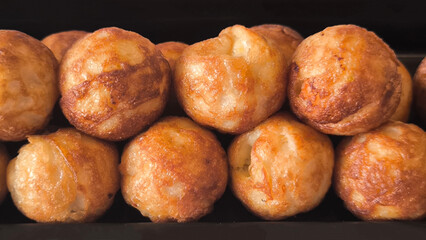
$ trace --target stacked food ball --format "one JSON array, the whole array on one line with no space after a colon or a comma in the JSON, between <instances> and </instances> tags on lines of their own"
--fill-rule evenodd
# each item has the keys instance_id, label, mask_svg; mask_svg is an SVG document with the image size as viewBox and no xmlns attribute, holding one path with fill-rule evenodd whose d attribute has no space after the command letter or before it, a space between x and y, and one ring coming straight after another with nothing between
<instances>
[{"instance_id":1,"label":"stacked food ball","mask_svg":"<svg viewBox=\"0 0 426 240\"><path fill-rule=\"evenodd\" d=\"M7 187L17 208L27 217L39 222L85 222L97 220L110 207L120 186L124 200L154 222L184 222L198 220L213 210L213 205L223 194L229 181L233 193L249 211L263 219L278 220L311 210L320 204L333 182L337 193L351 212L362 219L418 219L426 216L426 134L420 127L400 122L409 120L412 99L416 101L417 114L423 119L426 87L425 62L420 66L413 82L409 73L390 48L373 33L355 25L341 25L330 27L305 39L289 27L267 24L248 28L238 25L226 28L216 37L190 45L178 42L167 42L155 45L139 34L114 27L100 29L94 32L72 31L53 34L40 41L17 31L0 30L0 74L3 87L0 93L0 139L4 141L29 141L5 167L9 158L6 149L0 147L0 202L5 196ZM60 92L60 109L73 128L63 128L52 133L45 129ZM213 131L236 135L226 152ZM334 153L333 144L326 134L345 136ZM120 161L119 150L112 141L126 141ZM292 112L279 112L287 98ZM417 88L413 96L412 85Z\"/></svg>"}]
</instances>

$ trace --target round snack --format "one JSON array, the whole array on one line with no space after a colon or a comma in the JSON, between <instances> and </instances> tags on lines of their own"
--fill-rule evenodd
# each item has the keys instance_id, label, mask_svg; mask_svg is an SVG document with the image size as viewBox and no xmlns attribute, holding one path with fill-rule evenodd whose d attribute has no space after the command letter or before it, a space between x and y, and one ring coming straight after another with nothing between
<instances>
[{"instance_id":1,"label":"round snack","mask_svg":"<svg viewBox=\"0 0 426 240\"><path fill-rule=\"evenodd\" d=\"M59 94L56 73L57 75L57 62L51 51L43 44L39 41L21 32L10 30L0 30L0 127L0 140L5 141L17 141L24 140L28 134L32 134L40 130L48 123L51 113Z\"/></svg>"},{"instance_id":2,"label":"round snack","mask_svg":"<svg viewBox=\"0 0 426 240\"><path fill-rule=\"evenodd\" d=\"M220 144L212 133L200 127L187 118L175 117L168 117L156 123L147 131L141 134L134 139L125 147L120 166L122 177L121 187L123 196L127 203L139 210L141 214L148 217L154 222L163 222L170 221L185 222L197 220L211 211L216 200L220 198L226 187L228 174L226 154Z\"/></svg>"},{"instance_id":3,"label":"round snack","mask_svg":"<svg viewBox=\"0 0 426 240\"><path fill-rule=\"evenodd\" d=\"M290 64L293 55L297 47L303 39L303 38L299 33L292 29L288 27L280 25L274 24L265 24L252 27L250 29L262 35L266 38L272 40L280 49L284 55L286 59L288 64Z\"/></svg>"},{"instance_id":4,"label":"round snack","mask_svg":"<svg viewBox=\"0 0 426 240\"><path fill-rule=\"evenodd\" d=\"M2 145L0 145L0 202L1 204L7 194L6 175L6 170L9 158L6 150L4 146Z\"/></svg>"},{"instance_id":5,"label":"round snack","mask_svg":"<svg viewBox=\"0 0 426 240\"><path fill-rule=\"evenodd\" d=\"M426 58L424 58L418 67L415 74L414 79L414 84L415 94L414 92L415 100L415 105L417 113L417 114L422 122L422 126L426 127Z\"/></svg>"},{"instance_id":6,"label":"round snack","mask_svg":"<svg viewBox=\"0 0 426 240\"><path fill-rule=\"evenodd\" d=\"M310 210L316 207L321 201L330 187L334 163L332 143L327 136L320 133L308 126L299 122L292 115L279 113L273 116L252 130L235 138L230 147L228 153L230 163L231 185L234 193L251 212L264 219L271 220L277 220Z\"/></svg>"},{"instance_id":7,"label":"round snack","mask_svg":"<svg viewBox=\"0 0 426 240\"><path fill-rule=\"evenodd\" d=\"M338 135L352 135L370 130L387 121L395 111L400 101L401 89L401 76L398 72L398 60L392 50L379 38L373 33L355 25L339 25L328 28L305 39L298 47L294 55L290 68L290 77L288 86L290 105L293 111L300 119L324 133Z\"/></svg>"},{"instance_id":8,"label":"round snack","mask_svg":"<svg viewBox=\"0 0 426 240\"><path fill-rule=\"evenodd\" d=\"M88 32L82 31L78 31L74 30L72 31L66 31L52 34L46 37L42 40L43 45L44 44L52 51L56 58L59 63L62 59L68 49L78 40L82 38L88 34Z\"/></svg>"},{"instance_id":9,"label":"round snack","mask_svg":"<svg viewBox=\"0 0 426 240\"><path fill-rule=\"evenodd\" d=\"M24 215L38 222L86 222L93 221L100 216L111 206L115 194L119 188L118 153L114 146L110 144L81 133L74 129L62 129L49 135L29 136L29 143L21 148L17 157L12 160L7 169L7 184L13 200L16 206Z\"/></svg>"},{"instance_id":10,"label":"round snack","mask_svg":"<svg viewBox=\"0 0 426 240\"><path fill-rule=\"evenodd\" d=\"M156 45L168 62L170 66L172 71L174 71L175 67L175 63L182 53L188 46L187 44L179 42L175 42L171 41L172 42L167 42L161 43Z\"/></svg>"},{"instance_id":11,"label":"round snack","mask_svg":"<svg viewBox=\"0 0 426 240\"><path fill-rule=\"evenodd\" d=\"M391 120L406 122L408 121L410 115L411 109L411 105L413 97L413 85L410 73L408 71L405 67L401 62L399 62L398 71L401 76L402 85L401 86L401 93L400 102L396 110L393 115L392 114Z\"/></svg>"},{"instance_id":12,"label":"round snack","mask_svg":"<svg viewBox=\"0 0 426 240\"><path fill-rule=\"evenodd\" d=\"M236 25L225 29L217 37L197 43L186 48L176 64L176 68L174 82L178 99L187 114L198 123L213 127L222 132L237 134L251 129L279 109L284 102L287 82L286 71L286 62L284 57L277 46L255 32L240 25Z\"/></svg>"},{"instance_id":13,"label":"round snack","mask_svg":"<svg viewBox=\"0 0 426 240\"><path fill-rule=\"evenodd\" d=\"M175 68L175 64L177 60L188 45L180 42L166 42L155 45L157 46L157 47L162 53L167 60L171 68L172 73L174 72ZM175 88L174 90L173 80L170 88L169 97L165 110L164 109L165 114L170 115L184 115L184 113L180 106L176 97Z\"/></svg>"},{"instance_id":14,"label":"round snack","mask_svg":"<svg viewBox=\"0 0 426 240\"><path fill-rule=\"evenodd\" d=\"M339 146L336 153L335 184L337 193L343 200L348 209L354 214L364 220L418 219L426 216L426 133L416 125L392 121L370 132L359 134L342 142Z\"/></svg>"},{"instance_id":15,"label":"round snack","mask_svg":"<svg viewBox=\"0 0 426 240\"><path fill-rule=\"evenodd\" d=\"M60 103L65 116L76 128L91 135L104 139L115 141L125 139L137 134L160 116L166 104L170 81L170 69L167 61L156 47L147 39L136 33L116 28L105 28L94 32L74 44L69 50L61 62L60 71L60 89L62 96Z\"/></svg>"}]
</instances>

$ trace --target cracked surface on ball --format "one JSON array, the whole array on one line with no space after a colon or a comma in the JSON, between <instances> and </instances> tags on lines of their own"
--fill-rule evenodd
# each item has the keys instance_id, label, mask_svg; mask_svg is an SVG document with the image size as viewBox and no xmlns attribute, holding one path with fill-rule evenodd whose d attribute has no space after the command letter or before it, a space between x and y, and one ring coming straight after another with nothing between
<instances>
[{"instance_id":1,"label":"cracked surface on ball","mask_svg":"<svg viewBox=\"0 0 426 240\"><path fill-rule=\"evenodd\" d=\"M146 131L135 138L125 147L120 165L122 194L127 203L136 208L145 216L150 218L154 222L167 222L171 221L182 222L195 221L213 210L213 203L220 198L225 190L228 177L228 170L226 154L213 133L200 127L188 118L168 117L158 122Z\"/></svg>"},{"instance_id":2,"label":"cracked surface on ball","mask_svg":"<svg viewBox=\"0 0 426 240\"><path fill-rule=\"evenodd\" d=\"M68 51L61 63L60 70L60 89L62 96L60 104L65 116L76 128L93 136L108 140L116 141L125 139L135 135L154 121L160 116L166 104L170 83L170 68L167 61L153 43L136 33L116 28L105 28L96 31L74 44Z\"/></svg>"},{"instance_id":3,"label":"cracked surface on ball","mask_svg":"<svg viewBox=\"0 0 426 240\"><path fill-rule=\"evenodd\" d=\"M112 205L115 194L119 188L118 153L115 146L82 133L74 129L61 129L56 132L48 135L36 135L28 137L29 143L21 148L17 157L10 161L7 170L7 184L15 205L27 217L38 222L88 222L93 221L99 217Z\"/></svg>"},{"instance_id":4,"label":"cracked surface on ball","mask_svg":"<svg viewBox=\"0 0 426 240\"><path fill-rule=\"evenodd\" d=\"M327 136L302 123L298 122L296 118L289 114L279 113L268 119L254 129L235 138L228 150L231 178L231 186L236 197L240 199L247 209L263 219L272 220L278 220L311 210L320 203L330 187L334 162L334 152L332 144Z\"/></svg>"}]
</instances>

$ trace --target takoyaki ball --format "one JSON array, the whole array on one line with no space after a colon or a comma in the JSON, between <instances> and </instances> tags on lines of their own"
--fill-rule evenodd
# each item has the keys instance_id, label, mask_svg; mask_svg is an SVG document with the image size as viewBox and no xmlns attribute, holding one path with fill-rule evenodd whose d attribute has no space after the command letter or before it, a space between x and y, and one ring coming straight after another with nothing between
<instances>
[{"instance_id":1,"label":"takoyaki ball","mask_svg":"<svg viewBox=\"0 0 426 240\"><path fill-rule=\"evenodd\" d=\"M222 132L236 134L242 133L251 129L281 108L285 98L287 80L285 59L278 47L254 31L240 25L236 25L225 29L217 37L197 43L186 48L176 64L174 83L178 100L185 111L190 117L200 124L212 127Z\"/></svg>"},{"instance_id":2,"label":"takoyaki ball","mask_svg":"<svg viewBox=\"0 0 426 240\"><path fill-rule=\"evenodd\" d=\"M125 147L120 164L122 194L126 202L140 211L142 215L148 217L154 222L166 222L170 221L183 222L194 221L212 211L214 202L220 198L226 188L228 173L226 154L214 134L200 127L189 119L181 117L168 117L156 123L145 132L137 136Z\"/></svg>"},{"instance_id":3,"label":"takoyaki ball","mask_svg":"<svg viewBox=\"0 0 426 240\"><path fill-rule=\"evenodd\" d=\"M289 90L290 105L294 113L303 121L324 133L338 135L353 135L373 129L390 119L400 102L401 88L401 76L398 72L398 60L393 52L379 37L363 28L352 25L339 25L328 28L305 39L297 48L290 67Z\"/></svg>"},{"instance_id":4,"label":"takoyaki ball","mask_svg":"<svg viewBox=\"0 0 426 240\"><path fill-rule=\"evenodd\" d=\"M175 68L175 64L177 60L188 45L184 43L178 42L165 42L156 45L162 53L168 62L171 68L172 74ZM169 98L166 107L164 111L166 115L184 115L184 112L180 106L178 102L172 80L169 94ZM173 73L172 76L173 78Z\"/></svg>"},{"instance_id":5,"label":"takoyaki ball","mask_svg":"<svg viewBox=\"0 0 426 240\"><path fill-rule=\"evenodd\" d=\"M28 134L33 134L42 129L48 122L54 106L59 95L57 77L57 62L53 54L46 46L39 41L21 32L12 30L0 30L0 136L0 140L5 141L17 141L24 140Z\"/></svg>"},{"instance_id":6,"label":"takoyaki ball","mask_svg":"<svg viewBox=\"0 0 426 240\"><path fill-rule=\"evenodd\" d=\"M160 116L166 104L170 82L170 69L167 61L153 43L136 33L112 27L98 30L78 41L68 50L60 65L60 89L62 96L60 104L64 114L71 124L81 131L99 138L115 141L126 139L137 134Z\"/></svg>"},{"instance_id":7,"label":"takoyaki ball","mask_svg":"<svg viewBox=\"0 0 426 240\"><path fill-rule=\"evenodd\" d=\"M10 161L7 170L7 184L14 203L21 212L29 218L39 222L88 222L93 221L102 215L112 204L115 194L119 188L118 153L114 146L73 129L61 129L56 132L48 135L35 135L28 138L29 143L21 148L17 157Z\"/></svg>"},{"instance_id":8,"label":"takoyaki ball","mask_svg":"<svg viewBox=\"0 0 426 240\"><path fill-rule=\"evenodd\" d=\"M42 39L42 43L44 44L52 51L56 58L59 63L62 59L68 49L78 40L90 33L83 31L72 30L74 31L66 31L52 34Z\"/></svg>"},{"instance_id":9,"label":"takoyaki ball","mask_svg":"<svg viewBox=\"0 0 426 240\"><path fill-rule=\"evenodd\" d=\"M302 123L298 122L296 118L288 114L279 113L268 119L252 130L235 138L228 151L231 177L231 186L235 195L245 205L247 209L263 219L276 220L292 216L302 212L309 211L317 206L323 199L331 184L334 161L334 151L330 139L325 135Z\"/></svg>"},{"instance_id":10,"label":"takoyaki ball","mask_svg":"<svg viewBox=\"0 0 426 240\"><path fill-rule=\"evenodd\" d=\"M177 42L172 41L168 42L164 42L156 45L168 62L170 66L172 71L174 71L176 61L180 56L182 53L188 46L187 44L181 42Z\"/></svg>"},{"instance_id":11,"label":"takoyaki ball","mask_svg":"<svg viewBox=\"0 0 426 240\"><path fill-rule=\"evenodd\" d=\"M258 33L271 40L276 43L284 55L286 59L288 64L290 64L292 56L294 53L297 47L303 39L303 38L299 33L292 29L286 26L275 24L264 24L260 25L249 28Z\"/></svg>"},{"instance_id":12,"label":"takoyaki ball","mask_svg":"<svg viewBox=\"0 0 426 240\"><path fill-rule=\"evenodd\" d=\"M414 79L414 88L415 94L414 92L415 100L415 108L419 117L421 122L422 122L423 127L426 127L426 58L424 58L418 67L415 74Z\"/></svg>"},{"instance_id":13,"label":"takoyaki ball","mask_svg":"<svg viewBox=\"0 0 426 240\"><path fill-rule=\"evenodd\" d=\"M0 145L0 204L1 204L5 197L8 191L7 189L6 180L6 172L8 161L9 159L8 154L4 146L2 145Z\"/></svg>"},{"instance_id":14,"label":"takoyaki ball","mask_svg":"<svg viewBox=\"0 0 426 240\"><path fill-rule=\"evenodd\" d=\"M415 125L392 121L370 132L359 134L345 140L339 145L336 153L335 182L335 187L338 194L343 200L347 208L358 217L365 220L419 219L426 215L426 133L420 128Z\"/></svg>"},{"instance_id":15,"label":"takoyaki ball","mask_svg":"<svg viewBox=\"0 0 426 240\"><path fill-rule=\"evenodd\" d=\"M393 115L392 114L391 120L406 122L407 122L410 116L412 99L413 99L413 84L412 79L410 74L403 64L399 61L398 71L401 76L401 95L399 104L396 110Z\"/></svg>"}]
</instances>

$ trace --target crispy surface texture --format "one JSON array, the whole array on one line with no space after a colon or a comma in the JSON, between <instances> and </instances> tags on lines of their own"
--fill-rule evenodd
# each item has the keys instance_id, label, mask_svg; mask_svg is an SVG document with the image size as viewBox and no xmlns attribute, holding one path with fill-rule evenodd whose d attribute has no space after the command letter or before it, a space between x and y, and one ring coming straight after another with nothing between
<instances>
[{"instance_id":1,"label":"crispy surface texture","mask_svg":"<svg viewBox=\"0 0 426 240\"><path fill-rule=\"evenodd\" d=\"M135 135L154 121L160 116L166 104L170 83L170 68L167 61L153 43L136 33L112 27L98 30L80 40L71 47L62 60L60 68L60 89L62 96L60 104L66 118L78 129L91 135L104 139L115 141L125 139Z\"/></svg>"},{"instance_id":2,"label":"crispy surface texture","mask_svg":"<svg viewBox=\"0 0 426 240\"><path fill-rule=\"evenodd\" d=\"M240 199L247 209L263 219L272 220L277 220L308 211L316 207L321 201L330 187L334 162L334 153L332 144L327 136L304 124L297 121L297 119L288 113L278 113L265 121L254 129L235 138L228 150L231 178L231 187L236 197Z\"/></svg>"},{"instance_id":3,"label":"crispy surface texture","mask_svg":"<svg viewBox=\"0 0 426 240\"><path fill-rule=\"evenodd\" d=\"M236 25L225 29L217 37L194 44L185 49L181 56L177 61L174 82L178 99L186 113L198 123L212 127L222 132L237 134L251 129L277 111L282 105L285 99L287 80L285 58L273 41L268 40L255 32L240 25Z\"/></svg>"},{"instance_id":4,"label":"crispy surface texture","mask_svg":"<svg viewBox=\"0 0 426 240\"><path fill-rule=\"evenodd\" d=\"M326 29L305 39L297 48L290 67L289 82L288 86L290 105L293 111L300 119L324 133L338 135L352 135L370 130L387 121L394 113L400 101L401 89L401 76L398 71L399 62L394 53L379 37L363 28L353 25L337 25Z\"/></svg>"},{"instance_id":5,"label":"crispy surface texture","mask_svg":"<svg viewBox=\"0 0 426 240\"><path fill-rule=\"evenodd\" d=\"M161 52L167 60L171 68L172 74L175 70L175 63L182 53L188 46L187 44L179 42L166 42L155 45ZM184 115L184 111L180 106L176 96L175 88L172 80L171 85L169 93L169 98L166 107L164 111L166 115L175 115L180 116Z\"/></svg>"},{"instance_id":6,"label":"crispy surface texture","mask_svg":"<svg viewBox=\"0 0 426 240\"><path fill-rule=\"evenodd\" d=\"M127 203L136 208L145 216L150 218L154 222L165 222L172 221L183 222L194 221L212 211L214 202L221 197L226 187L228 174L226 154L214 134L200 127L189 119L180 117L168 117L156 123L147 131L134 138L125 148L121 159L120 170L122 177L121 187L123 196Z\"/></svg>"},{"instance_id":7,"label":"crispy surface texture","mask_svg":"<svg viewBox=\"0 0 426 240\"><path fill-rule=\"evenodd\" d=\"M78 40L90 33L84 31L72 30L73 31L68 31L60 32L49 35L43 39L42 38L42 43L44 44L52 51L56 58L59 63L62 59L68 49Z\"/></svg>"},{"instance_id":8,"label":"crispy surface texture","mask_svg":"<svg viewBox=\"0 0 426 240\"><path fill-rule=\"evenodd\" d=\"M370 132L356 135L343 141L338 147L336 154L336 164L334 177L336 192L343 200L350 211L361 219L368 220L388 220L397 219L401 220L418 219L426 216L426 133L420 128L415 125L392 121Z\"/></svg>"},{"instance_id":9,"label":"crispy surface texture","mask_svg":"<svg viewBox=\"0 0 426 240\"><path fill-rule=\"evenodd\" d=\"M399 61L398 72L401 76L402 85L401 86L401 93L400 102L396 110L393 115L392 114L391 120L406 122L409 120L411 110L411 106L413 98L413 81L410 74L404 65L400 62Z\"/></svg>"},{"instance_id":10,"label":"crispy surface texture","mask_svg":"<svg viewBox=\"0 0 426 240\"><path fill-rule=\"evenodd\" d=\"M303 39L303 37L299 33L292 29L286 26L275 24L262 24L264 25L259 25L249 28L254 31L275 42L275 44L279 47L281 51L284 55L288 64L290 64L293 55L297 47Z\"/></svg>"},{"instance_id":11,"label":"crispy surface texture","mask_svg":"<svg viewBox=\"0 0 426 240\"><path fill-rule=\"evenodd\" d=\"M426 58L424 58L418 67L414 76L415 106L417 113L422 123L423 127L426 127Z\"/></svg>"},{"instance_id":12,"label":"crispy surface texture","mask_svg":"<svg viewBox=\"0 0 426 240\"><path fill-rule=\"evenodd\" d=\"M113 145L91 137L74 129L61 129L56 132L48 135L29 136L29 144L23 146L19 151L18 156L11 161L7 169L7 184L13 200L16 206L24 215L38 222L90 222L101 216L112 205L115 194L119 190L118 152Z\"/></svg>"},{"instance_id":13,"label":"crispy surface texture","mask_svg":"<svg viewBox=\"0 0 426 240\"><path fill-rule=\"evenodd\" d=\"M189 46L186 44L181 42L177 42L171 41L170 42L166 42L160 43L156 45L168 62L170 66L173 72L175 67L174 67L177 60L185 49Z\"/></svg>"},{"instance_id":14,"label":"crispy surface texture","mask_svg":"<svg viewBox=\"0 0 426 240\"><path fill-rule=\"evenodd\" d=\"M9 158L8 154L5 147L1 144L0 145L0 204L1 204L5 197L8 191L7 189L6 178L6 171Z\"/></svg>"},{"instance_id":15,"label":"crispy surface texture","mask_svg":"<svg viewBox=\"0 0 426 240\"><path fill-rule=\"evenodd\" d=\"M36 39L21 32L12 30L0 30L0 140L5 141L17 141L24 140L28 134L33 134L42 129L48 122L50 118L51 112L59 95L57 80L57 62L53 54L46 46Z\"/></svg>"}]
</instances>

